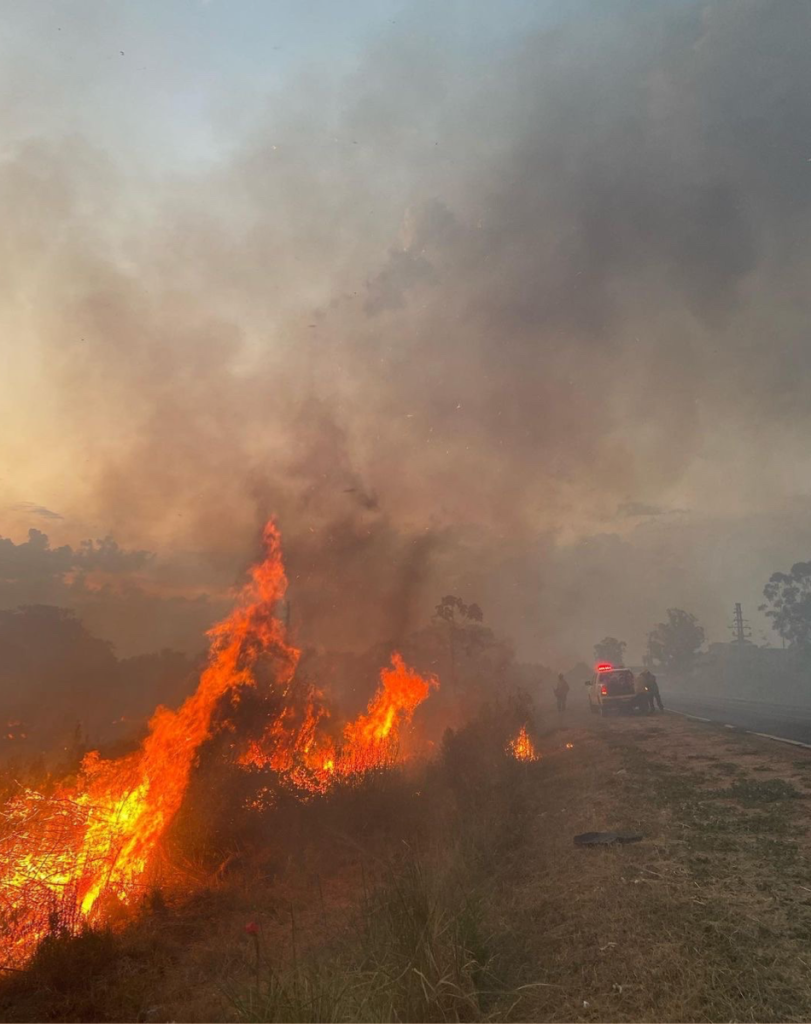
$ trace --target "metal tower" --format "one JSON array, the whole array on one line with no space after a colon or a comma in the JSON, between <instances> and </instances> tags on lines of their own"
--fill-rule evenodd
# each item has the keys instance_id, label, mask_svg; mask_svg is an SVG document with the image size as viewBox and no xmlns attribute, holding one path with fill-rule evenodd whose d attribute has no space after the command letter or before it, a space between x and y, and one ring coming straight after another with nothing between
<instances>
[{"instance_id":1,"label":"metal tower","mask_svg":"<svg viewBox=\"0 0 811 1024\"><path fill-rule=\"evenodd\" d=\"M751 632L751 628L747 620L743 618L741 603L735 603L734 621L730 627L734 635L733 643L744 644L750 642Z\"/></svg>"}]
</instances>

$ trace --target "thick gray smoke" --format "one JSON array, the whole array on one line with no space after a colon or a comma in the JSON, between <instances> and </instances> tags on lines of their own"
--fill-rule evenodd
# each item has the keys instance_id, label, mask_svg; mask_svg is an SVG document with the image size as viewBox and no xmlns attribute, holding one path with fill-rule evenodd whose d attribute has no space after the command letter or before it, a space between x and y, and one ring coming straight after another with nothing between
<instances>
[{"instance_id":1,"label":"thick gray smoke","mask_svg":"<svg viewBox=\"0 0 811 1024\"><path fill-rule=\"evenodd\" d=\"M804 0L595 2L571 5L556 23L494 46L459 46L458 20L416 3L370 48L357 70L338 81L312 74L268 100L266 111L242 119L218 163L154 181L84 137L21 129L0 166L4 235L2 291L13 308L37 296L28 323L43 357L40 398L58 432L59 473L77 477L70 516L91 519L125 546L158 550L168 579L174 551L215 587L231 581L253 552L260 519L278 514L286 542L294 620L307 639L338 647L393 637L429 614L440 594L458 592L482 605L491 623L514 636L524 657L573 659L607 632L637 642L669 605L685 604L718 636L734 599L753 602L771 570L801 558L807 504L793 477L805 454L811 350L806 338L811 182L811 7Z\"/></svg>"}]
</instances>

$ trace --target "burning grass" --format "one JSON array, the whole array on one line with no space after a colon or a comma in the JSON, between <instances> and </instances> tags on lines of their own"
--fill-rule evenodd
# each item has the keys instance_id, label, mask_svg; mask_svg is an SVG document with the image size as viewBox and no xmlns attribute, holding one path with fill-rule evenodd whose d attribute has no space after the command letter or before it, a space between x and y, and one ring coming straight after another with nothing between
<instances>
[{"instance_id":1,"label":"burning grass","mask_svg":"<svg viewBox=\"0 0 811 1024\"><path fill-rule=\"evenodd\" d=\"M516 736L511 739L508 746L509 750L516 759L522 761L532 761L537 760L539 756L533 743L528 734L526 724L523 724Z\"/></svg>"},{"instance_id":2,"label":"burning grass","mask_svg":"<svg viewBox=\"0 0 811 1024\"><path fill-rule=\"evenodd\" d=\"M254 815L239 805L232 811L243 829L230 835L233 858L193 899L169 907L156 900L120 933L82 931L46 939L27 971L13 975L0 994L0 1015L19 1020L488 1020L517 999L491 918L503 874L521 854L542 763L519 763L504 751L516 724L513 709L493 709L461 731L447 733L437 760L368 773L301 802L290 793L266 814ZM198 794L192 786L189 812L185 808L176 825L186 826ZM88 965L80 978L78 964Z\"/></svg>"},{"instance_id":3,"label":"burning grass","mask_svg":"<svg viewBox=\"0 0 811 1024\"><path fill-rule=\"evenodd\" d=\"M330 716L313 694L301 711L290 705L271 721L260 739L251 741L238 759L240 766L249 769L269 769L297 789L306 793L324 793L339 780L353 780L371 771L390 768L398 762L400 736L411 722L415 710L438 684L434 677L424 678L405 664L401 655L395 652L391 659L391 666L380 671L380 687L369 703L366 713L345 725L339 743L334 742L328 733L318 727Z\"/></svg>"},{"instance_id":4,"label":"burning grass","mask_svg":"<svg viewBox=\"0 0 811 1024\"><path fill-rule=\"evenodd\" d=\"M26 971L14 973L0 990L0 1019L27 1020L686 1020L808 1020L806 945L811 934L811 906L807 886L811 841L803 810L809 795L806 766L791 752L666 717L655 733L636 720L596 721L584 714L576 729L543 733L523 706L487 709L463 729L447 732L436 760L372 772L301 801L285 786L272 810L256 816L236 801L217 856L232 857L192 898L179 905L154 900L130 926L116 934L95 929L46 940ZM641 831L646 840L624 848L574 851L573 833L609 828ZM198 771L174 828L184 830L208 792ZM516 760L507 748L524 723L542 760ZM234 767L232 777L244 783L247 774ZM198 827L215 827L211 814Z\"/></svg>"},{"instance_id":5,"label":"burning grass","mask_svg":"<svg viewBox=\"0 0 811 1024\"><path fill-rule=\"evenodd\" d=\"M7 968L23 964L47 935L76 933L84 924L107 924L139 905L159 877L165 876L164 839L182 805L203 744L211 737L216 717L226 696L237 702L245 687L256 687L260 668L278 709L260 741L242 757L245 764L263 757L270 768L307 793L325 792L336 780L357 778L365 772L391 766L397 759L399 735L437 681L423 679L395 654L365 715L345 727L338 746L320 726L328 716L312 689L294 685L300 652L288 642L285 626L275 613L287 587L278 529L270 522L264 531L266 558L254 566L230 616L210 629L210 656L196 691L176 712L160 707L152 718L148 735L140 749L126 757L107 760L94 751L84 757L78 776L42 791L22 786L3 806L0 819L0 963Z\"/></svg>"}]
</instances>

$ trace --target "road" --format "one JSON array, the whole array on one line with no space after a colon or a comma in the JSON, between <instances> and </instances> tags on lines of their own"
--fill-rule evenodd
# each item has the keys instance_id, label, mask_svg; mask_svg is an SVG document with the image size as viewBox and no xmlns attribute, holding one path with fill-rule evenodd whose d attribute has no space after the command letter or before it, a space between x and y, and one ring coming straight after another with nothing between
<instances>
[{"instance_id":1,"label":"road","mask_svg":"<svg viewBox=\"0 0 811 1024\"><path fill-rule=\"evenodd\" d=\"M675 711L727 725L811 745L811 708L776 704L732 698L722 698L666 692L663 688L663 699L665 706Z\"/></svg>"}]
</instances>

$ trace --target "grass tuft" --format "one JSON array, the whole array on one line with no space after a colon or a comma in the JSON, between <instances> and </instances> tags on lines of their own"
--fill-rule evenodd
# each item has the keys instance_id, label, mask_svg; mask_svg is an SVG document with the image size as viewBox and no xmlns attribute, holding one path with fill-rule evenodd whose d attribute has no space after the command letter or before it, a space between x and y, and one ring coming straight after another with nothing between
<instances>
[{"instance_id":1,"label":"grass tuft","mask_svg":"<svg viewBox=\"0 0 811 1024\"><path fill-rule=\"evenodd\" d=\"M791 783L781 779L777 778L763 781L748 779L739 779L732 783L729 790L729 795L744 806L751 807L759 804L799 798L801 794Z\"/></svg>"}]
</instances>

